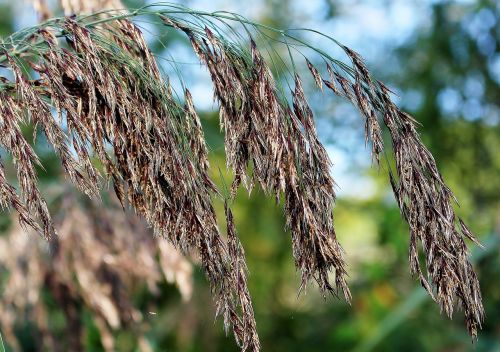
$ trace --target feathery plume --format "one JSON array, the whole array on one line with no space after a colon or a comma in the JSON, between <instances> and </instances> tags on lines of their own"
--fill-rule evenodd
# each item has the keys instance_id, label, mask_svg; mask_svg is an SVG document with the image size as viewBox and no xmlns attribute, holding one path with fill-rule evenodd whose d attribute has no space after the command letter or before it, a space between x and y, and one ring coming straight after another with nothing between
<instances>
[{"instance_id":1,"label":"feathery plume","mask_svg":"<svg viewBox=\"0 0 500 352\"><path fill-rule=\"evenodd\" d=\"M227 329L231 328L241 349L256 351L260 348L246 278L243 252L235 231L231 212L226 203L227 240L220 234L211 196L220 195L208 174L209 165L203 133L189 89L184 90L184 104L175 99L140 31L128 18L141 15L158 16L166 25L186 34L196 55L209 72L220 111L220 125L225 134L227 164L234 172L230 201L242 183L250 192L255 183L278 200L283 199L287 226L291 232L295 264L302 274L302 289L313 279L324 293L342 293L349 302L351 297L346 281L346 268L341 247L335 233L332 214L335 200L334 182L330 174L331 161L318 138L313 116L298 72L289 72L294 84L289 99L250 34L248 45L223 30L215 21L232 22L251 26L257 31L274 31L287 38L287 46L301 45L302 41L288 32L265 27L242 18L218 13L206 13L166 4L160 11L150 6L130 12L110 11L104 17L99 15L50 20L40 27L18 33L0 44L0 61L14 74L14 81L0 80L0 143L14 159L21 196L7 183L2 169L0 184L2 205L15 208L20 214L20 222L38 229L48 238L55 233L47 206L38 189L35 166L40 162L18 125L30 119L39 125L57 154L69 179L88 195L96 196L101 179L110 180L122 205L130 206L152 226L156 235L166 238L184 252L197 251L213 292L218 314L223 317ZM464 237L476 241L471 232L453 211L453 195L444 182L430 153L420 141L413 118L396 108L386 86L372 78L360 55L332 39L349 57L351 65L333 59L320 50L309 47L326 62L327 77L307 59L306 63L318 88L324 85L356 106L364 117L366 138L371 144L373 159L379 162L384 146L380 121L384 122L390 134L396 162L396 176L390 173L390 179L401 213L410 225L410 269L448 315L452 315L456 298L461 302L470 334L476 336L484 315L478 281L470 263ZM26 61L41 78L35 80L25 76L21 68ZM424 271L418 261L419 241L426 258ZM94 163L98 161L102 166L102 176ZM49 112L54 108L57 120ZM332 271L335 283L330 283Z\"/></svg>"}]
</instances>

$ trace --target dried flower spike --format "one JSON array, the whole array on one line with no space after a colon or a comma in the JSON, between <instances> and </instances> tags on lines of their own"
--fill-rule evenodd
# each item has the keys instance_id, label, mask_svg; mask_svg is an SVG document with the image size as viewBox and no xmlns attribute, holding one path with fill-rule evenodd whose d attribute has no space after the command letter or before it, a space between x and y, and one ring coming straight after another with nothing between
<instances>
[{"instance_id":1,"label":"dried flower spike","mask_svg":"<svg viewBox=\"0 0 500 352\"><path fill-rule=\"evenodd\" d=\"M0 143L14 160L20 192L19 196L0 171L0 198L2 206L14 208L20 213L20 223L36 228L48 238L55 233L46 203L38 189L35 167L39 161L33 149L21 132L20 125L30 119L38 124L59 157L64 171L72 182L89 195L97 196L101 179L111 181L122 206L131 207L149 223L156 235L167 238L182 251L197 251L213 292L218 314L222 316L227 329L231 328L241 349L255 351L260 348L250 297L247 287L243 251L236 234L231 211L226 204L227 240L220 234L211 197L220 195L208 174L209 167L204 137L189 89L184 91L185 102L178 102L139 30L129 19L141 15L157 16L168 26L187 35L195 54L209 72L220 111L220 125L225 134L226 165L234 171L231 198L242 183L249 191L256 184L278 201L283 198L287 225L291 233L295 263L302 276L302 289L313 279L324 293L342 293L349 302L351 297L346 281L346 267L333 225L334 187L328 155L318 138L313 116L298 72L289 72L286 79L294 83L290 93L285 93L282 79L276 79L251 33L246 44L220 23L246 25L251 24L255 34L272 31L286 37L287 48L302 45L302 41L287 31L276 30L239 17L191 10L175 5L164 4L160 7L153 5L129 12L108 10L105 16L99 15L50 20L41 26L15 33L0 44L0 63L12 72L15 81L0 79ZM444 183L432 156L421 142L413 119L395 106L385 85L373 79L359 54L333 40L350 58L350 65L333 59L314 47L308 48L326 62L327 77L310 60L305 61L318 88L326 86L336 94L348 99L363 114L367 141L371 142L372 156L378 163L384 148L380 121L384 122L390 134L396 162L396 173L390 172L390 179L401 213L410 225L410 269L450 317L457 299L465 310L467 329L475 337L484 315L478 281L470 263L464 238L475 239L471 232L453 211L454 196ZM22 71L26 62L41 78L35 80ZM419 242L426 259L424 270L419 261ZM95 160L102 164L102 175L95 166Z\"/></svg>"}]
</instances>

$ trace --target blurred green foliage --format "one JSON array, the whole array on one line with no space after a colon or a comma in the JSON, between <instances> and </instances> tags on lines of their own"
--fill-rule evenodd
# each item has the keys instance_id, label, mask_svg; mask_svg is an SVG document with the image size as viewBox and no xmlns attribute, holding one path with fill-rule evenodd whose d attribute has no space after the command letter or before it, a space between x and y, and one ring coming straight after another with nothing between
<instances>
[{"instance_id":1,"label":"blurred green foliage","mask_svg":"<svg viewBox=\"0 0 500 352\"><path fill-rule=\"evenodd\" d=\"M472 344L463 325L461 312L457 312L452 322L440 313L437 306L424 294L417 281L410 278L407 260L408 231L390 194L385 171L367 170L365 174L377 184L377 190L369 199L339 198L335 212L336 227L349 264L350 284L354 298L351 306L333 297L322 298L312 285L298 297L299 277L293 266L290 236L285 231L281 207L256 190L249 196L242 190L234 204L235 223L245 249L250 272L249 283L264 351L475 351L500 351L500 262L498 237L500 233L500 142L499 78L491 68L495 59L500 67L500 7L495 0L482 0L475 3L436 2L433 6L429 23L394 52L398 65L398 70L377 69L381 76L401 92L412 92L415 101L403 99L403 103L423 126L419 129L426 144L436 158L446 180L461 202L458 212L487 245L485 251L475 250L476 266L481 281L487 320L478 341ZM137 287L136 304L149 321L148 340L157 351L237 351L233 339L224 335L221 321L214 322L214 311L206 281L198 268L195 273L194 296L190 302L182 303L174 289L165 283L160 296L152 296L145 287ZM215 114L206 114L203 122L206 135L212 151L212 176L219 184L230 183L231 176L225 168L222 139ZM81 307L87 334L85 343L89 351L96 351L102 348L92 317ZM17 329L26 350L36 350L36 327L28 325ZM0 35L4 36L12 31L13 21L8 4L0 4ZM288 8L268 13L262 21L286 28ZM121 351L137 350L130 338L132 331L119 331L117 335L117 349ZM41 179L48 182L58 176L56 161L48 157L44 162L47 172ZM64 323L55 305L51 317L54 330ZM5 228L8 223L5 215L0 218L0 227ZM450 109L448 100L459 101ZM331 1L331 17L337 15ZM218 204L218 212L222 215L222 204Z\"/></svg>"}]
</instances>

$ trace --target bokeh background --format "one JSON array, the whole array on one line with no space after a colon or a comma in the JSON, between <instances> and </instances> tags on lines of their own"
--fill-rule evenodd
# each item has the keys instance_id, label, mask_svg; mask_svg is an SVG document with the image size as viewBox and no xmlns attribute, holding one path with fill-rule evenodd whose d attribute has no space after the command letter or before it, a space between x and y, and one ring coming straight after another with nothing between
<instances>
[{"instance_id":1,"label":"bokeh background","mask_svg":"<svg viewBox=\"0 0 500 352\"><path fill-rule=\"evenodd\" d=\"M314 286L298 296L299 276L293 265L290 236L285 230L281 207L258 191L239 194L234 206L236 225L245 249L250 273L249 284L264 351L500 351L500 80L500 2L493 0L442 1L438 0L257 0L250 1L196 0L181 2L187 6L206 11L229 10L274 27L309 27L325 32L359 52L376 77L386 82L397 95L398 103L419 121L422 138L435 157L445 179L460 201L457 211L485 245L485 249L473 248L472 255L481 283L487 319L477 341L473 345L463 325L463 315L458 311L450 322L409 274L407 257L408 229L400 216L389 185L386 168L373 168L364 140L362 119L349 104L316 93L311 99L322 139L334 164L332 172L338 186L338 199L334 214L338 236L346 252L353 300L351 306L333 297L322 298ZM48 277L62 275L57 267L41 271L46 275L35 287L41 290L23 304L9 303L9 312L14 314L11 328L21 350L70 350L72 328L78 329L79 347L89 351L100 351L106 347L105 338L113 339L113 349L120 351L238 351L232 336L225 337L220 319L214 322L214 312L207 283L194 258L184 258L193 264L188 271L192 281L168 280L168 267L152 279L138 271L124 269L114 277L127 290L126 301L132 308L116 304L117 311L129 309L140 315L141 325L123 322L115 326L82 295L74 291L69 305L62 302ZM167 74L172 74L174 86L177 68L192 91L196 106L202 113L205 134L210 147L213 177L220 182L230 182L230 174L225 169L223 137L220 133L208 75L197 64L185 40L144 19L139 23ZM13 267L21 262L25 267L34 261L32 250L12 250L7 246L19 246L19 242L5 240L16 230L9 214L3 212L0 216L0 298L8 291ZM0 35L4 38L14 31L37 23L36 15L28 2L0 0ZM100 207L80 199L69 186L63 186L66 200L71 192L70 203L54 196L53 209L61 218L68 217L68 209L75 201L101 237L112 237L113 231L102 224L115 223L95 217ZM40 170L40 180L48 195L62 187L58 163L52 154L42 151L45 170ZM48 266L55 250L52 246L39 244L36 235L23 234L26 248L31 245L40 247L35 266ZM35 302L43 308L43 316L29 305ZM124 1L131 8L145 3L140 1ZM334 50L316 39L314 44L326 50ZM107 324L108 336L103 336L100 324ZM136 247L130 247L131 258L140 250ZM58 250L74 250L72 245L62 246ZM125 233L147 231L136 227ZM77 247L81 242L77 235L72 244ZM30 294L20 289L15 294L21 296ZM160 260L162 255L153 253L153 260ZM79 279L66 272L69 281ZM179 63L175 67L169 62L172 58ZM16 347L6 342L6 350ZM102 206L112 208L110 200ZM85 216L76 214L75 222ZM16 258L4 259L15 252ZM76 318L78 326L70 324ZM79 289L77 284L68 291Z\"/></svg>"}]
</instances>

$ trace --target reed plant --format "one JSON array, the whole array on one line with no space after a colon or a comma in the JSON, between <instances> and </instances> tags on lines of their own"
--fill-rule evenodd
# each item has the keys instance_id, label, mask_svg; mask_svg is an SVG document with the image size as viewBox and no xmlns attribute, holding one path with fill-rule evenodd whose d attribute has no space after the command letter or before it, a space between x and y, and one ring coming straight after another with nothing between
<instances>
[{"instance_id":1,"label":"reed plant","mask_svg":"<svg viewBox=\"0 0 500 352\"><path fill-rule=\"evenodd\" d=\"M32 227L48 239L56 235L51 215L38 187L36 168L41 162L21 129L24 124L33 123L43 134L59 158L66 175L83 193L98 199L101 186L110 181L123 207L131 207L148 222L157 236L166 238L183 252L196 251L211 286L218 314L223 318L227 331L232 330L241 350L259 351L260 346L248 287L244 253L235 228L230 206L241 185L251 191L255 184L283 205L287 226L291 234L295 264L302 277L301 289L314 280L324 294L341 294L349 303L351 296L346 280L347 271L342 248L336 237L333 218L335 183L330 173L331 163L317 133L313 112L306 96L300 65L307 67L318 90L327 91L346 99L359 109L375 166L385 163L397 203L410 229L409 259L411 272L450 318L457 303L464 309L467 330L475 338L484 316L478 280L469 260L466 239L479 243L463 221L457 217L453 208L456 201L439 172L434 159L419 137L414 119L396 106L386 85L371 75L359 54L326 34L310 29L276 29L228 12L204 12L169 3L161 3L130 10L104 10L91 14L48 19L38 26L21 30L0 41L0 63L10 74L0 80L0 145L12 156L17 174L18 191L8 180L0 167L0 200L3 207L16 209L22 227ZM219 191L209 176L208 151L195 103L188 88L176 93L172 88L169 77L162 73L139 28L133 21L139 18L157 21L186 37L199 61L209 73L225 139L226 164L235 174L228 193ZM223 198L226 210L227 236L221 235L213 205L213 197ZM315 47L303 34L329 40L332 52ZM346 59L335 59L331 53L340 48ZM278 49L267 52L269 42Z\"/></svg>"}]
</instances>

